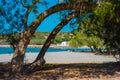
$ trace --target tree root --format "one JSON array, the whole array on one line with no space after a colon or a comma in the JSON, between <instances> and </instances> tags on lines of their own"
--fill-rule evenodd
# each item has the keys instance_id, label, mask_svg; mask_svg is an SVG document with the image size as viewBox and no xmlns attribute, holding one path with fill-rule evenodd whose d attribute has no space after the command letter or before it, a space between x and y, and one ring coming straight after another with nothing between
<instances>
[{"instance_id":1,"label":"tree root","mask_svg":"<svg viewBox=\"0 0 120 80\"><path fill-rule=\"evenodd\" d=\"M44 65L46 61L45 60L44 58L39 58L41 59L37 60L30 64L24 66L22 72L24 74L29 74L36 71L41 69Z\"/></svg>"}]
</instances>

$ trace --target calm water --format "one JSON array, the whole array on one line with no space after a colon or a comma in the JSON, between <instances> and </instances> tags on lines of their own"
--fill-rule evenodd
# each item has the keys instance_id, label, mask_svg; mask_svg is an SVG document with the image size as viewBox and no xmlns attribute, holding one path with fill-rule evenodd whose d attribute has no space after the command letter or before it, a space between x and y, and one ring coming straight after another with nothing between
<instances>
[{"instance_id":1,"label":"calm water","mask_svg":"<svg viewBox=\"0 0 120 80\"><path fill-rule=\"evenodd\" d=\"M49 52L55 52L68 51L72 51L75 52L73 51L78 52L88 52L92 51L88 48L50 48L46 51ZM0 54L12 54L13 53L13 49L8 47L9 48L4 47L6 48L2 47L0 47ZM27 47L26 52L30 52L37 53L42 49L40 48L28 48Z\"/></svg>"}]
</instances>

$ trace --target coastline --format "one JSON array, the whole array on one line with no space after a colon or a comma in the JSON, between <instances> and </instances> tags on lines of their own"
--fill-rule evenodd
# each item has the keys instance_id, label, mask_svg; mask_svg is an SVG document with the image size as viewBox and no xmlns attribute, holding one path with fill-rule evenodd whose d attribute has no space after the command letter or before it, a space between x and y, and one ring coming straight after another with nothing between
<instances>
[{"instance_id":1,"label":"coastline","mask_svg":"<svg viewBox=\"0 0 120 80\"><path fill-rule=\"evenodd\" d=\"M28 45L29 48L40 48L44 45ZM54 44L50 45L50 47L57 48L61 47L63 46L52 45ZM0 47L12 47L9 45L1 45L0 43ZM67 47L68 47L68 46L67 45Z\"/></svg>"},{"instance_id":2,"label":"coastline","mask_svg":"<svg viewBox=\"0 0 120 80\"><path fill-rule=\"evenodd\" d=\"M39 47L37 48L44 46L42 45L28 45L28 47L34 48L35 47ZM0 47L12 47L9 45L0 45Z\"/></svg>"},{"instance_id":3,"label":"coastline","mask_svg":"<svg viewBox=\"0 0 120 80\"><path fill-rule=\"evenodd\" d=\"M51 44L50 47L57 48L63 48L61 47L66 48L67 47L68 48L72 48L69 46L63 46ZM28 45L29 48L40 48L44 45L30 45L32 44ZM1 44L3 45L0 44L0 47L12 47L9 45L5 45ZM82 48L90 48L86 46L82 46L84 47L79 47Z\"/></svg>"},{"instance_id":4,"label":"coastline","mask_svg":"<svg viewBox=\"0 0 120 80\"><path fill-rule=\"evenodd\" d=\"M96 55L90 52L87 52L87 55L86 52L78 52L64 51L64 52L62 51L60 52L46 52L45 57L46 62L49 63L98 63L111 62L115 62L116 60L116 59L111 57L100 55ZM37 57L38 53L35 52L31 53L33 52L28 52L27 51L25 60L26 64L28 61L29 63L33 61L35 61L33 60ZM0 62L10 62L12 58L12 55L14 54L5 53L7 54L0 54ZM28 45L28 47L33 48L40 48L43 46L41 45ZM54 45L49 46L55 48L62 48L62 47ZM0 45L0 47L10 47L10 45Z\"/></svg>"},{"instance_id":5,"label":"coastline","mask_svg":"<svg viewBox=\"0 0 120 80\"><path fill-rule=\"evenodd\" d=\"M87 52L87 54L83 52L79 53L80 52L72 52L66 51L64 52L46 52L45 57L44 57L46 61L46 63L57 64L61 64L65 63L63 64L79 63L101 63L112 62L116 62L116 59L115 58L101 55L94 55L93 53L89 53L89 55ZM24 58L25 63L30 63L34 61L38 54L39 53L26 53L26 55L25 60ZM1 54L0 57L0 62L10 62L12 58L13 54Z\"/></svg>"}]
</instances>

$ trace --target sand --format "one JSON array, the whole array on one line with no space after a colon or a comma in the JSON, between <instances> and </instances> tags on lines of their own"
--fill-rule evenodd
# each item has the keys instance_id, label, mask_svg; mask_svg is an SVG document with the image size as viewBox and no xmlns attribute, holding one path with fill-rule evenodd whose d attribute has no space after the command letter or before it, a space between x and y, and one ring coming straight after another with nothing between
<instances>
[{"instance_id":1,"label":"sand","mask_svg":"<svg viewBox=\"0 0 120 80\"><path fill-rule=\"evenodd\" d=\"M53 63L57 64L58 63L59 64L64 63L68 64L66 63L101 63L112 62L116 62L116 59L115 58L101 55L96 55L92 53L88 53L78 52L71 52L67 51L65 52L47 52L45 55L46 64L47 63ZM30 62L34 61L38 54L39 53L27 53L24 61L27 63ZM12 58L13 54L1 54L0 57L0 62L10 62Z\"/></svg>"},{"instance_id":2,"label":"sand","mask_svg":"<svg viewBox=\"0 0 120 80\"><path fill-rule=\"evenodd\" d=\"M42 70L34 72L29 75L17 75L17 74L13 76L9 76L10 74L8 72L8 68L7 70L5 66L5 70L3 70L3 66L1 66L0 76L0 80L34 80L120 80L120 69L119 64L115 63L106 63L109 62L116 62L116 60L115 58L101 55L95 55L92 53L75 52L71 52L67 51L65 52L47 52L45 55L45 59L47 64L42 69ZM1 54L0 57L0 62L10 62L12 58L13 55L11 54ZM37 57L38 53L27 53L26 55L25 62L32 62ZM85 63L104 63L102 64L83 64ZM73 64L76 63L78 64ZM6 74L7 72L8 74Z\"/></svg>"}]
</instances>

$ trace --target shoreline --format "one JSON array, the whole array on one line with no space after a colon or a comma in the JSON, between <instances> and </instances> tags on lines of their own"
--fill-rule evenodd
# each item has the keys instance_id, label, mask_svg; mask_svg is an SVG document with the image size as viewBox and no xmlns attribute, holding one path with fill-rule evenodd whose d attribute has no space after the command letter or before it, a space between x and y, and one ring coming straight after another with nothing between
<instances>
[{"instance_id":1,"label":"shoreline","mask_svg":"<svg viewBox=\"0 0 120 80\"><path fill-rule=\"evenodd\" d=\"M87 54L83 52L80 53L76 52L72 52L67 51L63 52L48 52L46 53L44 59L45 57L46 63L55 64L66 64L81 63L101 63L112 62L116 62L116 59L115 58L101 55L95 55L91 53L89 55L87 52ZM30 63L34 61L38 54L39 53L27 53L25 59L24 58L25 63ZM0 62L10 62L12 58L13 54L1 54L0 57Z\"/></svg>"},{"instance_id":2,"label":"shoreline","mask_svg":"<svg viewBox=\"0 0 120 80\"><path fill-rule=\"evenodd\" d=\"M42 48L43 45L28 45L29 48ZM54 48L62 48L62 46L52 45L49 47ZM0 45L0 47L4 47L2 48L6 47L4 48L12 47L9 45ZM68 48L70 47L68 46L67 46ZM64 46L63 45L63 47L64 47Z\"/></svg>"},{"instance_id":3,"label":"shoreline","mask_svg":"<svg viewBox=\"0 0 120 80\"><path fill-rule=\"evenodd\" d=\"M73 47L67 46L63 46L51 44L50 47L53 48L71 48ZM42 45L31 45L31 44L27 46L30 48L42 48L44 46ZM1 45L0 43L0 47L4 47L2 48L7 47L12 47L9 45ZM90 48L86 46L82 46L84 47L79 47L82 48Z\"/></svg>"},{"instance_id":4,"label":"shoreline","mask_svg":"<svg viewBox=\"0 0 120 80\"><path fill-rule=\"evenodd\" d=\"M35 48L33 47L38 48L36 47L40 48L44 45L28 45L28 47ZM9 45L0 45L0 47L4 47L2 48L7 47L12 47Z\"/></svg>"}]
</instances>

